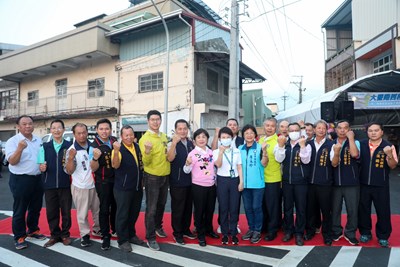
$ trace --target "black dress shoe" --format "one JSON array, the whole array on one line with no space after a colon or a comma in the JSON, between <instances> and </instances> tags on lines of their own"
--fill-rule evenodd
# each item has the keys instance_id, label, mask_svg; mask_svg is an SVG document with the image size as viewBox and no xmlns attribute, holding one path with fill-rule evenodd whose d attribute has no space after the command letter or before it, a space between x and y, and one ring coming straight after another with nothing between
<instances>
[{"instance_id":1,"label":"black dress shoe","mask_svg":"<svg viewBox=\"0 0 400 267\"><path fill-rule=\"evenodd\" d=\"M287 242L291 240L293 237L293 235L289 233L285 233L282 239L283 242Z\"/></svg>"},{"instance_id":2,"label":"black dress shoe","mask_svg":"<svg viewBox=\"0 0 400 267\"><path fill-rule=\"evenodd\" d=\"M205 247L206 246L206 242L205 239L199 239L199 244L201 247Z\"/></svg>"},{"instance_id":3,"label":"black dress shoe","mask_svg":"<svg viewBox=\"0 0 400 267\"><path fill-rule=\"evenodd\" d=\"M218 239L221 237L213 231L206 233L206 235L214 239Z\"/></svg>"},{"instance_id":4,"label":"black dress shoe","mask_svg":"<svg viewBox=\"0 0 400 267\"><path fill-rule=\"evenodd\" d=\"M277 236L277 234L275 233L269 233L271 234L266 234L266 236L264 238L265 241L273 241Z\"/></svg>"},{"instance_id":5,"label":"black dress shoe","mask_svg":"<svg viewBox=\"0 0 400 267\"><path fill-rule=\"evenodd\" d=\"M332 239L328 238L324 239L324 244L328 246L331 246L332 244Z\"/></svg>"},{"instance_id":6,"label":"black dress shoe","mask_svg":"<svg viewBox=\"0 0 400 267\"><path fill-rule=\"evenodd\" d=\"M314 233L308 233L304 235L304 240L308 241L312 239L315 235Z\"/></svg>"},{"instance_id":7,"label":"black dress shoe","mask_svg":"<svg viewBox=\"0 0 400 267\"><path fill-rule=\"evenodd\" d=\"M298 235L295 237L295 242L297 246L303 246L304 244L304 242L302 236Z\"/></svg>"}]
</instances>

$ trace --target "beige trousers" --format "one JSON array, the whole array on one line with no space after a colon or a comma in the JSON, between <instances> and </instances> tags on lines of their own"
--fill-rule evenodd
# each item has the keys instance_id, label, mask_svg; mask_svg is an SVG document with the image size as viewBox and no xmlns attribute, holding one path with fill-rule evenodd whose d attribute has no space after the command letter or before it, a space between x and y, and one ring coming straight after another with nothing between
<instances>
[{"instance_id":1,"label":"beige trousers","mask_svg":"<svg viewBox=\"0 0 400 267\"><path fill-rule=\"evenodd\" d=\"M92 227L94 231L100 231L99 222L99 200L95 188L89 189L82 189L75 186L71 184L71 192L73 201L76 208L77 214L77 219L81 238L86 235L90 235L90 226L88 220L88 213L91 209L92 216L94 223Z\"/></svg>"}]
</instances>

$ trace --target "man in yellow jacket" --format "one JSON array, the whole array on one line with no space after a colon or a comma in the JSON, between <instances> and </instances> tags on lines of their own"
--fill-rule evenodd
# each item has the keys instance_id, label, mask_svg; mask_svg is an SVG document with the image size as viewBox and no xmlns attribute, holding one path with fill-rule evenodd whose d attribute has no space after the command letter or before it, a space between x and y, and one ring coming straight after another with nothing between
<instances>
[{"instance_id":1,"label":"man in yellow jacket","mask_svg":"<svg viewBox=\"0 0 400 267\"><path fill-rule=\"evenodd\" d=\"M167 236L162 226L164 210L167 198L170 169L170 164L167 160L167 145L168 141L165 133L160 132L161 118L160 112L156 110L150 110L147 114L147 119L149 128L139 141L139 145L142 152L142 158L144 166L144 182L146 198L146 207L145 220L147 244L150 249L155 250L159 250L160 248L156 240L156 235L162 238L168 237Z\"/></svg>"},{"instance_id":2,"label":"man in yellow jacket","mask_svg":"<svg viewBox=\"0 0 400 267\"><path fill-rule=\"evenodd\" d=\"M264 239L266 241L271 241L275 239L278 231L282 223L282 202L281 183L282 179L281 168L281 164L275 160L274 149L278 141L278 135L276 134L277 126L277 120L271 117L266 119L264 122L264 126L265 136L259 139L259 144L267 143L267 152L269 160L268 165L264 169L265 192L264 195L264 229L267 233Z\"/></svg>"}]
</instances>

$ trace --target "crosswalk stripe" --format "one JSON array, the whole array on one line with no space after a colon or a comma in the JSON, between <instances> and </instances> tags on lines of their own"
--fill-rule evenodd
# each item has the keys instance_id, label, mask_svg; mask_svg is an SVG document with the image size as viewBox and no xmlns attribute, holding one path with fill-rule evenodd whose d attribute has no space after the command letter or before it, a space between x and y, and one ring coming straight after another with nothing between
<instances>
[{"instance_id":1,"label":"crosswalk stripe","mask_svg":"<svg viewBox=\"0 0 400 267\"><path fill-rule=\"evenodd\" d=\"M123 267L130 266L107 258L81 249L76 248L72 246L65 246L60 243L58 243L50 247L45 248L60 253L84 262L91 264L95 266L100 266L109 267L107 266ZM32 240L34 239L28 240L26 240L36 245L43 246L48 240Z\"/></svg>"},{"instance_id":2,"label":"crosswalk stripe","mask_svg":"<svg viewBox=\"0 0 400 267\"><path fill-rule=\"evenodd\" d=\"M343 246L339 251L338 253L330 265L332 267L341 266L339 267L348 266L353 266L362 248L363 247L355 246Z\"/></svg>"},{"instance_id":3,"label":"crosswalk stripe","mask_svg":"<svg viewBox=\"0 0 400 267\"><path fill-rule=\"evenodd\" d=\"M289 266L287 267L297 266L307 255L314 247L315 246L266 246L266 247L278 249L282 250L286 250L290 251L280 260L279 266Z\"/></svg>"},{"instance_id":4,"label":"crosswalk stripe","mask_svg":"<svg viewBox=\"0 0 400 267\"><path fill-rule=\"evenodd\" d=\"M184 266L215 267L219 267L219 265L215 265L206 263L204 262L198 261L183 257L160 251L155 251L148 249L150 248L134 245L132 245L132 253L162 261L180 266ZM118 244L116 240L111 240L111 246L119 249ZM101 243L101 240L91 240L97 242Z\"/></svg>"},{"instance_id":5,"label":"crosswalk stripe","mask_svg":"<svg viewBox=\"0 0 400 267\"><path fill-rule=\"evenodd\" d=\"M13 211L4 210L0 210L0 214L3 214L7 216L12 217L13 213Z\"/></svg>"},{"instance_id":6,"label":"crosswalk stripe","mask_svg":"<svg viewBox=\"0 0 400 267\"><path fill-rule=\"evenodd\" d=\"M279 259L247 253L239 251L221 248L221 247L212 246L200 247L199 245L191 244L187 244L183 246L175 243L171 243L174 245L182 247L209 253L241 260L252 262L259 264L262 264L270 266L275 266L279 263Z\"/></svg>"},{"instance_id":7,"label":"crosswalk stripe","mask_svg":"<svg viewBox=\"0 0 400 267\"><path fill-rule=\"evenodd\" d=\"M48 266L43 264L42 264L34 260L32 260L24 256L6 249L0 247L0 262L7 265L12 266L22 266L39 267L43 267Z\"/></svg>"},{"instance_id":8,"label":"crosswalk stripe","mask_svg":"<svg viewBox=\"0 0 400 267\"><path fill-rule=\"evenodd\" d=\"M389 259L388 263L388 267L396 267L400 266L400 248L391 248L390 256Z\"/></svg>"}]
</instances>

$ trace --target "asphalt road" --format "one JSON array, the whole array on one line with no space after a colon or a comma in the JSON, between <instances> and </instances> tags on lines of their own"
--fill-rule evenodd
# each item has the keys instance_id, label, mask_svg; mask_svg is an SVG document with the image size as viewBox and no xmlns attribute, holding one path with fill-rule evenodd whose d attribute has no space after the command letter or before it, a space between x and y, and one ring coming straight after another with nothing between
<instances>
[{"instance_id":1,"label":"asphalt road","mask_svg":"<svg viewBox=\"0 0 400 267\"><path fill-rule=\"evenodd\" d=\"M14 245L12 236L6 235L0 235L0 266L62 266L66 265L73 266L185 266L195 267L200 266L228 266L232 267L251 266L313 266L320 267L327 266L342 267L346 266L367 267L400 266L400 248L372 248L357 246L334 246L330 247L322 246L268 246L261 242L259 246L208 246L203 248L195 244L180 245L168 243L160 243L161 251L155 252L145 247L134 245L132 253L125 253L118 249L115 239L112 243L112 249L108 251L101 251L99 240L95 241L92 247L82 248L78 238L69 246L64 246L59 243L45 250L42 245L47 241L40 241L30 240L28 249L16 251ZM13 200L8 185L9 174L7 168L3 168L3 178L0 178L0 221L10 216L6 211L11 211ZM400 214L400 172L398 167L391 175L391 192L392 214ZM166 212L170 209L169 201L166 206ZM145 206L143 202L142 211Z\"/></svg>"}]
</instances>

